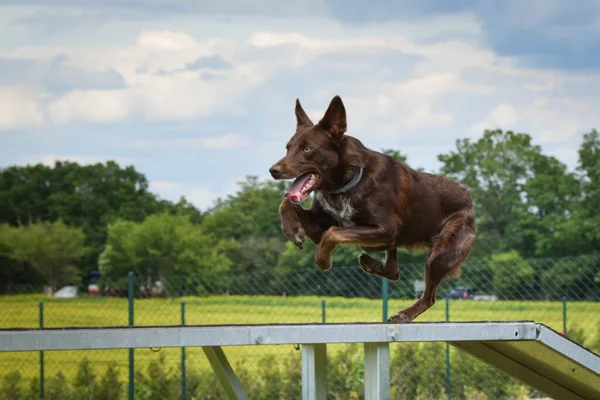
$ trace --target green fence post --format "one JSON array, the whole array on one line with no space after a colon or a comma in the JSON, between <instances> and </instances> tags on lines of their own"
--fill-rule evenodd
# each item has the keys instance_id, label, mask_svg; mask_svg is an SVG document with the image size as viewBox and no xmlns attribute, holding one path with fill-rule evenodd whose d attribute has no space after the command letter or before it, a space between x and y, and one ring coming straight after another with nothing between
<instances>
[{"instance_id":1,"label":"green fence post","mask_svg":"<svg viewBox=\"0 0 600 400\"><path fill-rule=\"evenodd\" d=\"M450 356L450 351L449 344L446 343L446 390L447 398L450 399L451 397L451 372L450 367L451 369ZM447 323L449 320L449 298L446 298L445 301L446 319Z\"/></svg>"},{"instance_id":2,"label":"green fence post","mask_svg":"<svg viewBox=\"0 0 600 400\"><path fill-rule=\"evenodd\" d=\"M45 389L44 356L44 351L42 350L39 355L40 355L40 398L43 399L45 398ZM44 328L44 303L40 301L39 306L39 328L42 329Z\"/></svg>"},{"instance_id":3,"label":"green fence post","mask_svg":"<svg viewBox=\"0 0 600 400\"><path fill-rule=\"evenodd\" d=\"M383 322L386 322L388 318L388 281L386 278L382 278L382 316Z\"/></svg>"},{"instance_id":4,"label":"green fence post","mask_svg":"<svg viewBox=\"0 0 600 400\"><path fill-rule=\"evenodd\" d=\"M129 326L132 327L134 326L134 273L130 271L128 274L128 302ZM134 349L130 347L129 352L129 400L133 400L134 398Z\"/></svg>"},{"instance_id":5,"label":"green fence post","mask_svg":"<svg viewBox=\"0 0 600 400\"><path fill-rule=\"evenodd\" d=\"M326 300L324 299L323 298L321 303L322 313L322 323L325 324L326 322Z\"/></svg>"},{"instance_id":6,"label":"green fence post","mask_svg":"<svg viewBox=\"0 0 600 400\"><path fill-rule=\"evenodd\" d=\"M563 303L563 331L565 336L567 336L567 297L565 296L564 295L562 299Z\"/></svg>"},{"instance_id":7,"label":"green fence post","mask_svg":"<svg viewBox=\"0 0 600 400\"><path fill-rule=\"evenodd\" d=\"M184 400L186 399L186 348L182 346L181 353L181 399ZM185 308L186 304L183 300L181 303L181 325L185 327Z\"/></svg>"}]
</instances>

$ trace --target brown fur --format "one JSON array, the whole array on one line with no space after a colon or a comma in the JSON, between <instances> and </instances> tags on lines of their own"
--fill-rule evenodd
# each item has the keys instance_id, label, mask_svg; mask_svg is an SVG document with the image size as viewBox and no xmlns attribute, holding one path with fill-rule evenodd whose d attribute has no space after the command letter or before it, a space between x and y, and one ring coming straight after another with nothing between
<instances>
[{"instance_id":1,"label":"brown fur","mask_svg":"<svg viewBox=\"0 0 600 400\"><path fill-rule=\"evenodd\" d=\"M323 118L315 125L308 117L297 99L296 106L297 130L287 144L287 154L270 168L273 179L293 179L307 172L317 173L319 177L314 187L315 197L311 209L305 209L287 199L283 200L279 208L282 230L285 236L301 249L306 236L317 245L316 264L322 271L332 267L331 255L337 245L342 244L358 246L367 252L386 251L385 265L364 253L357 260L364 271L394 281L400 278L397 260L397 247L411 248L425 245L429 250L425 268L425 292L413 305L391 317L388 322L410 322L434 304L438 285L443 279L460 275L461 266L470 253L475 238L474 211L470 195L463 186L447 178L414 170L392 157L366 148L358 139L346 135L346 112L340 96L334 96ZM353 179L359 167L364 167L363 176L358 185L344 193L338 194L331 193Z\"/></svg>"}]
</instances>

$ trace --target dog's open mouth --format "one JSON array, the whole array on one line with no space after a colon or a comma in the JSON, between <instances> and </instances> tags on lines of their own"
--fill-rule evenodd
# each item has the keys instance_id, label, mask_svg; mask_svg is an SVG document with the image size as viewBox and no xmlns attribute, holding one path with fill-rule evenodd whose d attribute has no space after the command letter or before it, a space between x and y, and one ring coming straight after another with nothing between
<instances>
[{"instance_id":1,"label":"dog's open mouth","mask_svg":"<svg viewBox=\"0 0 600 400\"><path fill-rule=\"evenodd\" d=\"M291 201L295 203L299 203L305 200L314 188L319 179L319 175L313 172L309 172L301 175L295 179L288 189L284 196L291 200Z\"/></svg>"}]
</instances>

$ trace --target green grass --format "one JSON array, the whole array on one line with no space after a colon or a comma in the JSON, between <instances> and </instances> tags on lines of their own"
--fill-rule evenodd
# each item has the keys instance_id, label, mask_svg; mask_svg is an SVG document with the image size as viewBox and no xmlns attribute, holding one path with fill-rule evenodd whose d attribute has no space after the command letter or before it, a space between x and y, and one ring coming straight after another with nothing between
<instances>
[{"instance_id":1,"label":"green grass","mask_svg":"<svg viewBox=\"0 0 600 400\"><path fill-rule=\"evenodd\" d=\"M322 313L320 297L216 296L207 298L191 297L172 299L141 299L135 301L135 326L181 325L181 302L186 301L186 324L191 325L286 323L321 322ZM40 295L17 295L0 297L0 328L37 328L39 324L39 302L44 301L44 326L48 328L55 327L83 327L124 326L128 324L128 299L112 298L50 299ZM499 301L495 302L453 301L450 305L450 321L501 321L532 320L545 324L558 331L563 331L562 302L531 302ZM73 376L82 357L86 355L101 372L112 360L119 362L123 374L127 374L128 350L102 350L98 351L45 352L46 376L55 375L60 369L68 378ZM334 298L326 298L326 322L380 322L382 318L382 307L381 300ZM568 307L568 330L580 327L585 337L584 346L600 341L600 302L569 302ZM0 376L18 369L26 378L39 375L39 352L22 353L0 353ZM247 358L247 365L255 365L258 357L268 354L280 355L292 353L300 357L299 353L293 346L225 347L231 363ZM445 303L439 300L432 308L421 316L416 322L445 320ZM195 369L209 366L200 348L188 348L187 353L188 365ZM149 349L137 349L135 353L137 368L145 368L150 359L158 360L159 353ZM181 349L160 349L175 370L179 368ZM389 315L411 304L412 300L393 300L389 301ZM331 352L343 345L333 345Z\"/></svg>"}]
</instances>

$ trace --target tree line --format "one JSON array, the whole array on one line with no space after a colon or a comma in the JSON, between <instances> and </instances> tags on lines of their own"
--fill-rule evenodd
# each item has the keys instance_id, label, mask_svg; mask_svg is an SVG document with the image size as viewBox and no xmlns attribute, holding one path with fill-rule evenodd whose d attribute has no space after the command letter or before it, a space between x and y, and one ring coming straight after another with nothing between
<instances>
[{"instance_id":1,"label":"tree line","mask_svg":"<svg viewBox=\"0 0 600 400\"><path fill-rule=\"evenodd\" d=\"M99 270L103 279L122 283L128 271L162 280L176 278L194 285L212 275L226 275L252 286L248 276L261 273L288 274L301 269L314 268L314 246L308 240L303 251L286 242L280 230L278 207L287 183L269 180L263 181L251 176L240 182L236 193L217 200L209 210L201 212L183 197L177 202L166 201L149 190L147 178L132 166L123 167L112 161L90 165L58 161L53 166L37 165L13 166L0 170L0 290L23 284L36 286L49 285L55 288L65 284L83 284L91 271ZM457 139L455 149L437 156L441 166L437 173L457 180L468 188L474 198L478 238L470 259L498 269L503 260L521 266L523 260L557 258L596 254L600 244L600 137L595 129L583 135L578 151L577 168L572 172L557 158L542 151L527 133L487 129L478 139ZM555 272L555 276L575 282L587 279L591 285L600 285L600 267L595 262L583 269L575 262L572 267ZM356 266L357 248L338 247L334 256L334 265ZM401 263L418 265L424 261L426 254L401 251L398 256ZM387 154L410 163L400 149L382 149ZM548 273L523 266L520 271L527 276Z\"/></svg>"}]
</instances>

